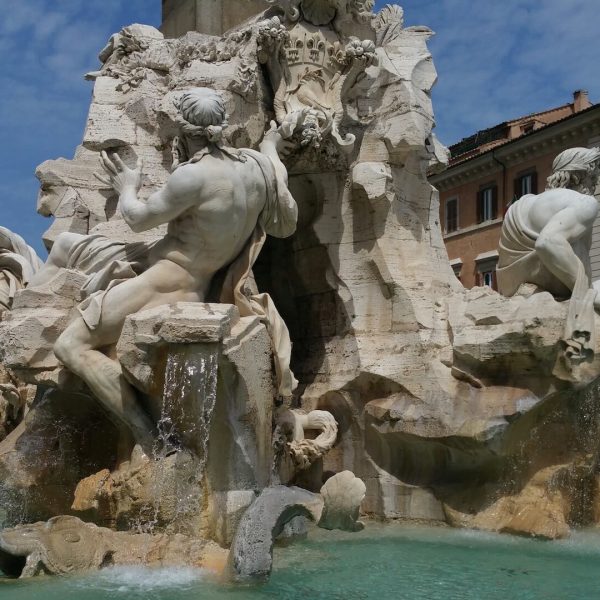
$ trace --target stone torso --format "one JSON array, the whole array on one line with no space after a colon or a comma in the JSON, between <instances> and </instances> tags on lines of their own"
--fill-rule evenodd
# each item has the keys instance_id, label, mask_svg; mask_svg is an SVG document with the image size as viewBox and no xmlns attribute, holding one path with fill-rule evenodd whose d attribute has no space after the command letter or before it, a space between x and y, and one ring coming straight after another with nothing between
<instances>
[{"instance_id":1,"label":"stone torso","mask_svg":"<svg viewBox=\"0 0 600 600\"><path fill-rule=\"evenodd\" d=\"M166 259L176 263L195 276L213 273L234 260L241 252L255 228L266 201L266 186L262 172L254 160L237 161L219 152L206 156L199 162L179 167L187 170L190 176L198 175L198 180L203 182L195 192L195 204L170 222L167 235L155 248L154 253L157 260Z\"/></svg>"}]
</instances>

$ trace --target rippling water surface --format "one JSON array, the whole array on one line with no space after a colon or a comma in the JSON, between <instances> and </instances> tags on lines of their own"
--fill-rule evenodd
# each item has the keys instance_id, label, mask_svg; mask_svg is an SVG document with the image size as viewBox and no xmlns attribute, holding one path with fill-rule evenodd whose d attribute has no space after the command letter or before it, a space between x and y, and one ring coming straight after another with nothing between
<instances>
[{"instance_id":1,"label":"rippling water surface","mask_svg":"<svg viewBox=\"0 0 600 600\"><path fill-rule=\"evenodd\" d=\"M441 528L418 528L410 526L369 524L364 532L357 534L333 533L315 530L307 541L285 548L277 548L274 574L269 584L247 587L233 587L217 584L205 571L192 569L171 569L115 568L85 576L17 581L0 580L0 600L255 600L266 599L289 600L360 600L367 599L388 600L582 600L600 598L600 533L576 534L571 540L552 543Z\"/></svg>"}]
</instances>

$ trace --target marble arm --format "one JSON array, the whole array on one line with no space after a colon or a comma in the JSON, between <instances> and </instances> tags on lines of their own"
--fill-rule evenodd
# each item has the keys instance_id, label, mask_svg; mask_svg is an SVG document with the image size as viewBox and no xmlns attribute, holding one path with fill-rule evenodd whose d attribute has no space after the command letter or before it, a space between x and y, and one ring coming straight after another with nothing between
<instances>
[{"instance_id":1,"label":"marble arm","mask_svg":"<svg viewBox=\"0 0 600 600\"><path fill-rule=\"evenodd\" d=\"M135 169L131 169L125 165L118 155L113 155L113 161L103 152L101 156L101 163L107 174L109 179L103 181L112 186L119 195L119 205L122 216L131 229L137 233L143 232L173 220L195 203L197 192L203 185L203 178L197 169L191 170L185 167L180 168L171 175L164 186L145 201L138 200L138 193L141 186L142 164L139 160Z\"/></svg>"},{"instance_id":2,"label":"marble arm","mask_svg":"<svg viewBox=\"0 0 600 600\"><path fill-rule=\"evenodd\" d=\"M295 149L297 145L290 139L294 132L303 123L308 111L304 110L297 114L293 125L288 132L284 126L278 126L276 121L271 121L270 128L265 134L260 144L260 152L268 157L275 167L277 177L287 188L288 182L288 172L286 167L281 160L281 155L289 153Z\"/></svg>"}]
</instances>

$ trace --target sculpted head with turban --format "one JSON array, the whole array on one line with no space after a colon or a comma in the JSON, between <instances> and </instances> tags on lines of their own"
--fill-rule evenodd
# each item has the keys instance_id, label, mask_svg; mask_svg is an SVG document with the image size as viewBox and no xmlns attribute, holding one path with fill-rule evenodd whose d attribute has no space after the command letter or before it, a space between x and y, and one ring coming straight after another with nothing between
<instances>
[{"instance_id":1,"label":"sculpted head with turban","mask_svg":"<svg viewBox=\"0 0 600 600\"><path fill-rule=\"evenodd\" d=\"M185 92L176 103L180 115L178 123L182 132L188 135L198 137L205 137L211 142L217 142L221 139L223 130L227 125L227 116L225 103L221 95L213 89L198 87Z\"/></svg>"},{"instance_id":2,"label":"sculpted head with turban","mask_svg":"<svg viewBox=\"0 0 600 600\"><path fill-rule=\"evenodd\" d=\"M566 150L557 156L553 164L553 172L547 181L547 189L564 188L569 188L589 195L593 195L598 177L600 174L600 148L587 148L579 147Z\"/></svg>"},{"instance_id":3,"label":"sculpted head with turban","mask_svg":"<svg viewBox=\"0 0 600 600\"><path fill-rule=\"evenodd\" d=\"M219 92L209 88L199 87L185 91L175 103L179 113L177 120L180 135L175 138L173 145L173 162L172 169L174 170L189 160L199 152L207 153L209 147L217 146L221 148L224 129L228 126L225 101Z\"/></svg>"}]
</instances>

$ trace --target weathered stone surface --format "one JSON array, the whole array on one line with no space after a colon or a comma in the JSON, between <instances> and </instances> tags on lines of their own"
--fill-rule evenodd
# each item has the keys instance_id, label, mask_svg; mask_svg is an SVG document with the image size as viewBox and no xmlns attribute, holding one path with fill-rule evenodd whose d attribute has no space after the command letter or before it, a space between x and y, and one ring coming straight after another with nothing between
<instances>
[{"instance_id":1,"label":"weathered stone surface","mask_svg":"<svg viewBox=\"0 0 600 600\"><path fill-rule=\"evenodd\" d=\"M231 547L228 562L229 577L235 582L242 583L265 581L271 573L273 556L273 547L276 537L281 534L286 523L299 516L304 516L317 521L324 505L320 496L295 487L278 486L265 489L245 513L240 523Z\"/></svg>"},{"instance_id":2,"label":"weathered stone surface","mask_svg":"<svg viewBox=\"0 0 600 600\"><path fill-rule=\"evenodd\" d=\"M71 509L98 524L123 530L131 529L134 524L151 523L154 529L170 533L181 532L194 536L207 536L201 518L203 496L202 483L203 473L196 457L186 450L150 459L134 451L131 460L122 462L117 469L100 471L80 481L75 489Z\"/></svg>"},{"instance_id":3,"label":"weathered stone surface","mask_svg":"<svg viewBox=\"0 0 600 600\"><path fill-rule=\"evenodd\" d=\"M14 308L0 324L0 356L5 365L22 375L25 381L31 383L56 385L61 378L63 372L53 350L54 343L73 317L76 306L80 299L80 290L87 277L81 272L62 268L46 285L22 290L15 297Z\"/></svg>"},{"instance_id":4,"label":"weathered stone surface","mask_svg":"<svg viewBox=\"0 0 600 600\"><path fill-rule=\"evenodd\" d=\"M63 575L101 569L111 566L123 566L146 565L152 567L166 567L187 565L197 567L214 567L220 554L220 562L225 563L225 552L209 542L180 535L171 536L117 532L90 524L71 516L58 516L46 521L0 531L0 567L4 573L14 577L27 578L43 575Z\"/></svg>"},{"instance_id":5,"label":"weathered stone surface","mask_svg":"<svg viewBox=\"0 0 600 600\"><path fill-rule=\"evenodd\" d=\"M104 468L112 467L116 459L118 434L116 430L93 400L85 395L53 391L37 401L17 427L0 444L0 495L7 525L46 519L71 512L70 508L76 486L81 479Z\"/></svg>"},{"instance_id":6,"label":"weathered stone surface","mask_svg":"<svg viewBox=\"0 0 600 600\"><path fill-rule=\"evenodd\" d=\"M137 143L136 128L135 122L129 117L127 113L112 105L93 104L88 119L86 130L83 141L83 145L88 149L101 150L109 148L114 149L121 146L130 145L134 145Z\"/></svg>"},{"instance_id":7,"label":"weathered stone surface","mask_svg":"<svg viewBox=\"0 0 600 600\"><path fill-rule=\"evenodd\" d=\"M276 486L265 489L245 513L241 520L231 547L228 562L228 574L233 581L242 583L268 580L272 566L274 541L284 532L285 525L301 517L315 522L324 529L340 529L346 531L361 531L365 525L357 521L361 504L366 490L365 484L348 470L332 476L321 489L320 494L315 494L297 487Z\"/></svg>"},{"instance_id":8,"label":"weathered stone surface","mask_svg":"<svg viewBox=\"0 0 600 600\"><path fill-rule=\"evenodd\" d=\"M593 516L594 504L598 500L597 492L598 482L588 468L581 474L571 465L556 465L541 470L534 475L519 492L503 495L497 494L497 498L474 515L455 508L450 504L444 504L444 510L449 523L456 526L549 539L556 539L570 537L571 527L589 524Z\"/></svg>"},{"instance_id":9,"label":"weathered stone surface","mask_svg":"<svg viewBox=\"0 0 600 600\"><path fill-rule=\"evenodd\" d=\"M359 531L364 528L364 524L358 520L361 504L365 497L366 487L363 481L355 477L351 471L343 471L329 478L323 486L320 491L324 504L322 513L318 523L319 527L332 530L337 529L347 531Z\"/></svg>"}]
</instances>

